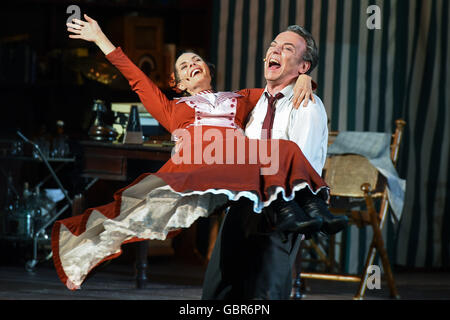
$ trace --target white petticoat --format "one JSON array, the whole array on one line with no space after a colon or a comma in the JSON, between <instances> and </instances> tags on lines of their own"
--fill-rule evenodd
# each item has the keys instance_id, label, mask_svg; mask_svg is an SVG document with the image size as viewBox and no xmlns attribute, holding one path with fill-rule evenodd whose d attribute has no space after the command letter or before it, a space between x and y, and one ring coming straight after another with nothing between
<instances>
[{"instance_id":1,"label":"white petticoat","mask_svg":"<svg viewBox=\"0 0 450 320\"><path fill-rule=\"evenodd\" d=\"M66 285L72 289L78 289L90 270L107 257L120 252L121 246L124 242L133 238L165 240L169 232L181 228L188 228L200 217L206 217L212 213L215 208L225 205L229 200L237 200L244 196L254 202L254 212L261 212L262 208L267 206L281 193L286 201L293 199L294 193L286 196L283 188L279 187L275 188L267 202L261 202L257 194L249 191L235 192L223 189L214 189L203 191L194 191L181 193L174 191L170 186L166 185L157 188L148 193L145 199L131 198L122 193L121 211L120 215L113 219L107 218L97 210L93 210L86 224L86 231L78 236L73 235L65 226L61 224L60 237L60 258L61 264L68 279ZM295 192L309 185L305 183L300 183L293 188Z\"/></svg>"}]
</instances>

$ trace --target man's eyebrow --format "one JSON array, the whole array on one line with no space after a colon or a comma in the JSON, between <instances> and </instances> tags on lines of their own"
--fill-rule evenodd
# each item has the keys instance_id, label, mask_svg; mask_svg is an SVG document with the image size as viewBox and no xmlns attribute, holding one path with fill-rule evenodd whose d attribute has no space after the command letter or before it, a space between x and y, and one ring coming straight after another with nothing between
<instances>
[{"instance_id":1,"label":"man's eyebrow","mask_svg":"<svg viewBox=\"0 0 450 320\"><path fill-rule=\"evenodd\" d=\"M183 60L183 61L179 63L179 67L180 66L184 64L188 63L189 58L188 60ZM191 59L193 59L199 57L198 55L194 55Z\"/></svg>"},{"instance_id":2,"label":"man's eyebrow","mask_svg":"<svg viewBox=\"0 0 450 320\"><path fill-rule=\"evenodd\" d=\"M295 47L295 44L288 42L287 42L282 45L290 45L294 47ZM272 44L273 43L278 44L277 41L274 40L270 43Z\"/></svg>"}]
</instances>

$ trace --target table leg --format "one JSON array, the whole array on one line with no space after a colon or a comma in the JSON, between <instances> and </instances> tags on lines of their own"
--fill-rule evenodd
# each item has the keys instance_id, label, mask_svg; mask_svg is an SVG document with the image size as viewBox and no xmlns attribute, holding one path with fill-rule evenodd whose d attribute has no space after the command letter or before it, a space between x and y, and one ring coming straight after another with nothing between
<instances>
[{"instance_id":1,"label":"table leg","mask_svg":"<svg viewBox=\"0 0 450 320\"><path fill-rule=\"evenodd\" d=\"M146 241L141 241L137 243L136 252L136 288L141 289L145 288L145 287L147 280L148 255L148 247L149 245L148 240L144 240Z\"/></svg>"}]
</instances>

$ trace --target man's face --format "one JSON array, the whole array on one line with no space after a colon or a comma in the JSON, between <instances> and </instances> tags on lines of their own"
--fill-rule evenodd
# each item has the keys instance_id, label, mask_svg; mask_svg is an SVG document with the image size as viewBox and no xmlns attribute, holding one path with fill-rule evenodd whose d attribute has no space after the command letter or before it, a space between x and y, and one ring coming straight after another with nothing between
<instances>
[{"instance_id":1,"label":"man's face","mask_svg":"<svg viewBox=\"0 0 450 320\"><path fill-rule=\"evenodd\" d=\"M310 63L302 60L303 53L306 49L306 41L299 35L291 31L287 31L279 34L272 42L266 54L265 69L265 77L268 83L279 85L287 85L297 78L300 73L305 73L309 69Z\"/></svg>"}]
</instances>

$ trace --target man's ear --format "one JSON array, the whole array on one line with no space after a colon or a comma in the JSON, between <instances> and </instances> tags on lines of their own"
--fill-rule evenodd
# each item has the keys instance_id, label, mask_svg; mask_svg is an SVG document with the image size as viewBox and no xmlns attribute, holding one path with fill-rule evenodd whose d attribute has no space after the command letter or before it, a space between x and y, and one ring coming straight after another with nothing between
<instances>
[{"instance_id":1,"label":"man's ear","mask_svg":"<svg viewBox=\"0 0 450 320\"><path fill-rule=\"evenodd\" d=\"M298 69L298 73L301 74L306 74L310 68L311 67L311 63L308 61L302 61L299 66Z\"/></svg>"}]
</instances>

